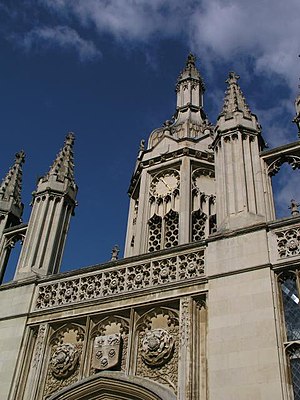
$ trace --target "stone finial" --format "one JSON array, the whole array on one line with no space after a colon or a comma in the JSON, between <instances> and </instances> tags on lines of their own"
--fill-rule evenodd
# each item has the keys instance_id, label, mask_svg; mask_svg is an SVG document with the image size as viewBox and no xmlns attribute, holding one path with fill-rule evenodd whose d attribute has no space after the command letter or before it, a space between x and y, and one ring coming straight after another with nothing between
<instances>
[{"instance_id":1,"label":"stone finial","mask_svg":"<svg viewBox=\"0 0 300 400\"><path fill-rule=\"evenodd\" d=\"M240 76L233 71L230 71L227 79L228 80L224 81L230 85L231 84L237 84L239 79L240 79Z\"/></svg>"},{"instance_id":2,"label":"stone finial","mask_svg":"<svg viewBox=\"0 0 300 400\"><path fill-rule=\"evenodd\" d=\"M111 261L115 261L118 260L119 256L119 253L120 249L118 245L115 245L112 250L111 255Z\"/></svg>"},{"instance_id":3,"label":"stone finial","mask_svg":"<svg viewBox=\"0 0 300 400\"><path fill-rule=\"evenodd\" d=\"M291 201L291 206L290 204L289 208L291 211L291 215L295 216L299 215L299 212L298 207L300 206L299 202L298 204L293 198Z\"/></svg>"},{"instance_id":4,"label":"stone finial","mask_svg":"<svg viewBox=\"0 0 300 400\"><path fill-rule=\"evenodd\" d=\"M145 150L145 141L143 138L140 142L139 151L142 152Z\"/></svg>"},{"instance_id":5,"label":"stone finial","mask_svg":"<svg viewBox=\"0 0 300 400\"><path fill-rule=\"evenodd\" d=\"M22 176L22 166L25 161L25 154L23 150L19 151L21 152L16 153L14 165L12 166L0 185L0 200L5 201L13 200L14 205L21 209L23 208L21 200Z\"/></svg>"},{"instance_id":6,"label":"stone finial","mask_svg":"<svg viewBox=\"0 0 300 400\"><path fill-rule=\"evenodd\" d=\"M187 58L186 64L184 68L180 74L177 81L176 90L178 92L180 88L180 84L181 84L185 81L189 81L193 80L194 82L198 82L202 90L203 93L205 89L205 86L202 78L196 66L196 58L194 54L190 53L189 54Z\"/></svg>"},{"instance_id":7,"label":"stone finial","mask_svg":"<svg viewBox=\"0 0 300 400\"><path fill-rule=\"evenodd\" d=\"M44 180L48 180L50 176L56 176L58 180L64 181L66 179L74 183L74 163L73 148L75 137L73 133L69 132L66 137L63 148L59 152L56 157L49 171L44 178Z\"/></svg>"},{"instance_id":8,"label":"stone finial","mask_svg":"<svg viewBox=\"0 0 300 400\"><path fill-rule=\"evenodd\" d=\"M193 53L189 53L189 54L187 58L186 65L186 69L194 67L195 69L196 57Z\"/></svg>"},{"instance_id":9,"label":"stone finial","mask_svg":"<svg viewBox=\"0 0 300 400\"><path fill-rule=\"evenodd\" d=\"M226 81L228 85L225 95L223 108L221 112L220 116L231 117L233 113L237 112L241 112L247 118L251 118L251 112L247 104L244 96L238 83L239 77L235 72L231 71Z\"/></svg>"}]
</instances>

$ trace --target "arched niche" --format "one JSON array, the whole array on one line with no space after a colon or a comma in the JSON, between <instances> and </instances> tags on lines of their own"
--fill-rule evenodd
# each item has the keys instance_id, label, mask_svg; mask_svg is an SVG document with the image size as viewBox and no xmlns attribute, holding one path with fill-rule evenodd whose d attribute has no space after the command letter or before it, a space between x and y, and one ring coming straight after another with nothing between
<instances>
[{"instance_id":1,"label":"arched niche","mask_svg":"<svg viewBox=\"0 0 300 400\"><path fill-rule=\"evenodd\" d=\"M282 160L278 160L277 168L272 170L272 174L270 174L272 181L273 196L275 211L276 218L280 218L287 217L291 216L291 200L295 200L298 204L300 201L300 175L299 164L289 162L290 160L286 158Z\"/></svg>"},{"instance_id":2,"label":"arched niche","mask_svg":"<svg viewBox=\"0 0 300 400\"><path fill-rule=\"evenodd\" d=\"M51 396L48 400L176 400L175 395L168 389L150 380L134 376L127 376L119 372L104 371L82 380L66 388Z\"/></svg>"},{"instance_id":3,"label":"arched niche","mask_svg":"<svg viewBox=\"0 0 300 400\"><path fill-rule=\"evenodd\" d=\"M0 284L5 283L13 279L18 261L21 251L21 246L25 238L26 228L22 227L21 229L16 228L12 228L7 230L7 232L3 236L0 242Z\"/></svg>"}]
</instances>

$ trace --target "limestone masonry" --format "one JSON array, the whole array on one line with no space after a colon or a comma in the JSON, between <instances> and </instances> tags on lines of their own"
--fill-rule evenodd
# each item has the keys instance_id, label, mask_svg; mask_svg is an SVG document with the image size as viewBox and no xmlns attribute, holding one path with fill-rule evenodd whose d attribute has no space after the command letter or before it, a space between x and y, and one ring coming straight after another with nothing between
<instances>
[{"instance_id":1,"label":"limestone masonry","mask_svg":"<svg viewBox=\"0 0 300 400\"><path fill-rule=\"evenodd\" d=\"M77 188L74 177L73 145L75 136L70 132L47 175L39 179L32 201L32 210L28 223L22 223L23 205L21 199L23 152L18 153L14 163L0 186L0 277L2 281L12 248L19 240L23 244L13 281L0 285L0 400L176 400L300 400L300 312L299 308L300 272L300 216L296 199L291 201L291 217L276 220L271 179L285 162L295 169L300 169L300 140L272 149L266 149L258 119L249 109L238 82L239 76L233 72L229 73L224 103L215 125L210 122L204 110L204 82L195 64L195 57L190 54L176 84L177 106L173 117L151 133L147 144L142 141L129 189L130 201L124 259L118 259L118 248L113 249L112 260L108 263L59 274L66 237L76 203ZM300 131L300 94L295 102L296 114L294 121Z\"/></svg>"}]
</instances>

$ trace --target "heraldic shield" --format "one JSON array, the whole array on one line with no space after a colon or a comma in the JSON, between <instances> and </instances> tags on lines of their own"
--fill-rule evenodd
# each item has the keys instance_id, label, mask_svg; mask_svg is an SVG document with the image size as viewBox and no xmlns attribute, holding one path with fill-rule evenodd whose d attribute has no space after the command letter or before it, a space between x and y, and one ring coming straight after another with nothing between
<instances>
[{"instance_id":1,"label":"heraldic shield","mask_svg":"<svg viewBox=\"0 0 300 400\"><path fill-rule=\"evenodd\" d=\"M93 352L92 365L93 368L99 370L104 370L109 369L115 366L119 363L120 356L121 338L121 334L112 334L104 336L99 336L95 337Z\"/></svg>"}]
</instances>

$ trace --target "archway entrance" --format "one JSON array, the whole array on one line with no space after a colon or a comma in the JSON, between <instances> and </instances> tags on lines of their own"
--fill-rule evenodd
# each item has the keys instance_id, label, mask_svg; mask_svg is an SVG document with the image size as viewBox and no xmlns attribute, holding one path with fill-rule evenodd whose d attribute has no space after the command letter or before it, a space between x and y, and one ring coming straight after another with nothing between
<instances>
[{"instance_id":1,"label":"archway entrance","mask_svg":"<svg viewBox=\"0 0 300 400\"><path fill-rule=\"evenodd\" d=\"M176 400L176 396L168 389L159 384L146 379L134 376L126 376L122 373L118 372L102 372L82 380L70 386L51 396L48 400Z\"/></svg>"}]
</instances>

